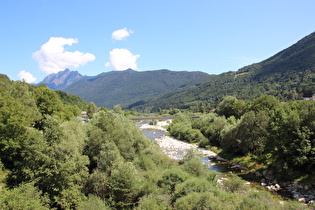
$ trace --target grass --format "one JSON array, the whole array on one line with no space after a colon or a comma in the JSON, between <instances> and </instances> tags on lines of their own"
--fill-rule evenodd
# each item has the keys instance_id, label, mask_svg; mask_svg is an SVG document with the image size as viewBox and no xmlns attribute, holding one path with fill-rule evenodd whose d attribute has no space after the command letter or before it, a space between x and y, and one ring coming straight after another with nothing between
<instances>
[{"instance_id":1,"label":"grass","mask_svg":"<svg viewBox=\"0 0 315 210\"><path fill-rule=\"evenodd\" d=\"M266 166L262 163L259 163L256 156L251 155L245 155L247 156L237 157L234 158L230 161L232 162L240 164L245 167L249 169L250 170L259 170L265 167Z\"/></svg>"}]
</instances>

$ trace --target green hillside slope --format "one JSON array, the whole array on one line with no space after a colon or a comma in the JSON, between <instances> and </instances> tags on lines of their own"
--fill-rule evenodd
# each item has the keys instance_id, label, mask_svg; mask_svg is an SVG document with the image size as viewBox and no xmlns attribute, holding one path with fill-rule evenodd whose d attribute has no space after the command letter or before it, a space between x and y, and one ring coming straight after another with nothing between
<instances>
[{"instance_id":1,"label":"green hillside slope","mask_svg":"<svg viewBox=\"0 0 315 210\"><path fill-rule=\"evenodd\" d=\"M315 33L312 33L290 47L259 63L250 65L242 68L235 72L229 72L214 76L207 81L197 87L190 88L184 91L175 91L151 101L141 106L135 107L139 109L157 111L159 107L163 109L170 108L188 108L197 104L205 104L210 108L214 108L224 95L231 95L241 99L249 100L264 95L272 95L282 100L301 99L312 96L315 92Z\"/></svg>"},{"instance_id":2,"label":"green hillside slope","mask_svg":"<svg viewBox=\"0 0 315 210\"><path fill-rule=\"evenodd\" d=\"M94 77L88 77L66 88L64 91L78 96L86 101L93 101L96 105L111 108L115 105L119 104L125 106L141 100L145 100L149 98L155 97L170 90L180 87L194 80L193 84L197 84L205 81L210 77L208 74L200 72L191 72L162 70L152 71L145 71L141 72L130 70L125 71L115 71L101 74Z\"/></svg>"}]
</instances>

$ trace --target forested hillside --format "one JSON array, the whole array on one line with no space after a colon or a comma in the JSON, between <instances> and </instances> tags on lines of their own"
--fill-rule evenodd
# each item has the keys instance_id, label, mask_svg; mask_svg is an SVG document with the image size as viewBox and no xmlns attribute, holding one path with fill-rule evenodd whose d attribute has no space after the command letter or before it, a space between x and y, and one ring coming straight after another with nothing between
<instances>
[{"instance_id":1,"label":"forested hillside","mask_svg":"<svg viewBox=\"0 0 315 210\"><path fill-rule=\"evenodd\" d=\"M198 119L192 120L187 116L182 116L175 119L169 129L171 135L179 139L193 143L197 143L202 147L218 147L223 150L221 154L231 158L240 157L257 164L251 169L256 170L261 168L273 170L277 180L287 181L303 177L315 183L315 162L314 158L315 154L315 144L314 139L315 130L314 126L315 122L315 101L299 101L281 102L272 96L261 96L252 101L247 101L239 100L232 96L226 96L219 104L215 114L211 113Z\"/></svg>"},{"instance_id":2,"label":"forested hillside","mask_svg":"<svg viewBox=\"0 0 315 210\"><path fill-rule=\"evenodd\" d=\"M73 97L58 93L63 97L62 101L57 93L43 85L37 86L29 85L23 82L12 82L5 75L0 75L0 147L1 171L0 209L131 209L276 209L309 208L290 201L281 203L273 198L270 194L254 190L250 190L240 178L233 176L218 184L216 174L203 165L198 155L192 152L188 153L182 162L172 161L162 154L157 144L144 137L132 122L126 118L118 111L95 111L90 123L83 122L75 117L80 111L77 105L73 104Z\"/></svg>"},{"instance_id":3,"label":"forested hillside","mask_svg":"<svg viewBox=\"0 0 315 210\"><path fill-rule=\"evenodd\" d=\"M208 110L215 108L223 96L230 95L237 97L239 99L250 100L263 95L272 95L283 101L302 99L305 97L311 97L315 92L315 33L312 33L288 48L282 51L268 59L259 63L244 67L235 72L229 72L214 76L199 86L195 86L184 90L177 90L164 95L153 100L149 100L141 105L133 108L147 112L151 111L155 112L160 109L179 108L187 109L196 106L206 106Z\"/></svg>"},{"instance_id":4,"label":"forested hillside","mask_svg":"<svg viewBox=\"0 0 315 210\"><path fill-rule=\"evenodd\" d=\"M86 77L64 89L65 92L76 95L89 102L93 101L97 106L101 106L109 108L113 108L114 105L120 104L125 108L127 105L154 97L158 96L169 91L187 84L187 83L193 86L201 83L207 80L210 76L207 73L197 72L171 71L167 70L145 71L140 72L131 70L130 69L125 71L116 71L104 73L91 77Z\"/></svg>"}]
</instances>

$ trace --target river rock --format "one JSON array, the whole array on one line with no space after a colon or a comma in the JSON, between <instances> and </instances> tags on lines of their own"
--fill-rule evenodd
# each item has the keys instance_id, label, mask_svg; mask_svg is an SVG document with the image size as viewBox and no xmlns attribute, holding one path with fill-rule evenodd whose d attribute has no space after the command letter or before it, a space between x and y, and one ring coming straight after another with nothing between
<instances>
[{"instance_id":1,"label":"river rock","mask_svg":"<svg viewBox=\"0 0 315 210\"><path fill-rule=\"evenodd\" d=\"M269 171L268 170L264 170L263 172L263 176L266 177L269 175Z\"/></svg>"},{"instance_id":2,"label":"river rock","mask_svg":"<svg viewBox=\"0 0 315 210\"><path fill-rule=\"evenodd\" d=\"M300 198L299 201L301 203L306 203L306 199L304 198Z\"/></svg>"},{"instance_id":3,"label":"river rock","mask_svg":"<svg viewBox=\"0 0 315 210\"><path fill-rule=\"evenodd\" d=\"M299 198L300 197L301 197L298 193L294 193L292 197L295 199Z\"/></svg>"}]
</instances>

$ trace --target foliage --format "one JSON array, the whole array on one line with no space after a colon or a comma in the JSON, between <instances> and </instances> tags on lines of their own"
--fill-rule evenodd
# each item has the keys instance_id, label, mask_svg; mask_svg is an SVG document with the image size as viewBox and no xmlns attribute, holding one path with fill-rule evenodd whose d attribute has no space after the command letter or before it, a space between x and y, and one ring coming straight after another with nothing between
<instances>
[{"instance_id":1,"label":"foliage","mask_svg":"<svg viewBox=\"0 0 315 210\"><path fill-rule=\"evenodd\" d=\"M0 193L0 209L132 209L237 209L246 209L259 200L258 207L278 207L270 197L260 199L259 195L252 195L244 189L244 182L234 176L226 180L220 188L217 184L217 174L211 171L201 163L199 154L189 151L182 161L177 162L169 159L161 152L157 144L143 136L132 121L128 120L120 110L101 110L95 113L88 124L76 118L73 111L68 109L70 105L63 102L57 94L43 85L35 86L20 82L13 82L0 75L0 150L1 166L6 173L6 182ZM182 113L175 119L170 127L170 133L174 133L189 141L198 143L203 142L204 146L214 143L233 154L254 153L256 158L269 163L271 167L279 169L280 174L286 174L289 178L298 176L304 173L311 173L314 169L314 152L315 106L314 102L300 102L280 103L269 97L263 97L251 102L245 102L242 116L232 116L228 118L214 114L208 114L199 119L194 120ZM279 166L285 166L282 170Z\"/></svg>"},{"instance_id":2,"label":"foliage","mask_svg":"<svg viewBox=\"0 0 315 210\"><path fill-rule=\"evenodd\" d=\"M95 102L90 102L88 106L87 107L87 114L89 118L92 118L93 117L93 113L94 114L98 111L97 106L93 103Z\"/></svg>"},{"instance_id":3,"label":"foliage","mask_svg":"<svg viewBox=\"0 0 315 210\"><path fill-rule=\"evenodd\" d=\"M73 106L77 106L80 110L86 110L86 108L88 105L88 103L77 96L65 93L65 92L58 90L54 91L58 94L62 102L65 104Z\"/></svg>"},{"instance_id":4,"label":"foliage","mask_svg":"<svg viewBox=\"0 0 315 210\"><path fill-rule=\"evenodd\" d=\"M245 181L241 179L241 178L236 175L232 174L234 175L232 175L222 182L222 186L220 187L226 191L234 193L236 192L240 193L244 193L245 190L246 192Z\"/></svg>"},{"instance_id":5,"label":"foliage","mask_svg":"<svg viewBox=\"0 0 315 210\"><path fill-rule=\"evenodd\" d=\"M208 74L200 72L171 71L167 70L147 71L141 72L130 70L125 71L114 71L105 73L92 77L84 77L79 81L68 86L64 90L65 92L76 95L85 100L86 101L93 101L98 107L103 106L112 109L116 104L120 104L125 108L131 109L134 106L146 103L145 100L155 97L174 89L181 88L184 86L194 86L206 80L209 76Z\"/></svg>"},{"instance_id":6,"label":"foliage","mask_svg":"<svg viewBox=\"0 0 315 210\"><path fill-rule=\"evenodd\" d=\"M189 175L183 171L179 169L175 168L173 168L165 171L160 178L157 183L159 187L161 187L166 190L167 193L173 193L175 190L176 185L177 185L184 182L188 177Z\"/></svg>"},{"instance_id":7,"label":"foliage","mask_svg":"<svg viewBox=\"0 0 315 210\"><path fill-rule=\"evenodd\" d=\"M195 143L204 139L204 137L200 131L196 129L193 129L192 126L190 117L189 117L185 115L181 115L179 116L173 120L172 124L168 128L170 135L174 136L176 139L183 140L190 143Z\"/></svg>"},{"instance_id":8,"label":"foliage","mask_svg":"<svg viewBox=\"0 0 315 210\"><path fill-rule=\"evenodd\" d=\"M252 101L243 102L242 115L235 111L234 105L238 100L234 97L227 97L219 104L219 108L217 112L219 116L211 113L203 116L198 119L192 120L187 116L182 115L174 119L173 123L169 127L170 134L177 138L196 143L203 147L210 147L217 146L222 150L221 154L228 154L229 158L241 157L246 156L255 158L251 160L257 162L250 165L261 166L265 164L265 168L268 167L277 171L277 176L284 179L294 179L305 174L311 174L315 166L315 159L313 158L315 153L315 142L311 139L315 138L315 101L299 101L281 102L272 96L261 96ZM198 132L203 136L196 138L191 138L192 131ZM228 120L225 116L229 116Z\"/></svg>"},{"instance_id":9,"label":"foliage","mask_svg":"<svg viewBox=\"0 0 315 210\"><path fill-rule=\"evenodd\" d=\"M44 195L42 195L40 191L31 183L26 183L17 187L6 192L1 192L0 195L1 196L0 203L0 208L4 210L8 210L12 209L17 210L35 210L33 209L44 210L49 209L48 200L48 198Z\"/></svg>"},{"instance_id":10,"label":"foliage","mask_svg":"<svg viewBox=\"0 0 315 210\"><path fill-rule=\"evenodd\" d=\"M106 210L110 210L111 208L107 205L105 201L100 198L100 197L92 195L89 195L88 199L86 201L82 201L78 206L77 209L80 210L88 210L93 209L97 210L99 209Z\"/></svg>"},{"instance_id":11,"label":"foliage","mask_svg":"<svg viewBox=\"0 0 315 210\"><path fill-rule=\"evenodd\" d=\"M180 198L176 201L175 205L175 209L180 209L184 210L185 209L219 209L233 209L232 205L221 201L219 197L215 196L213 193L201 192L203 193L193 192L186 196Z\"/></svg>"},{"instance_id":12,"label":"foliage","mask_svg":"<svg viewBox=\"0 0 315 210\"><path fill-rule=\"evenodd\" d=\"M182 166L184 171L188 172L188 173L193 175L197 177L205 177L209 172L209 170L207 166L202 163L202 161L200 161L202 158L202 154L198 154L193 150L189 150L184 157Z\"/></svg>"},{"instance_id":13,"label":"foliage","mask_svg":"<svg viewBox=\"0 0 315 210\"><path fill-rule=\"evenodd\" d=\"M270 194L268 193L262 192L256 193L258 192L250 192L242 201L237 208L238 210L245 209L261 210L262 209L285 209L285 207L280 204L279 205L279 201L274 200Z\"/></svg>"},{"instance_id":14,"label":"foliage","mask_svg":"<svg viewBox=\"0 0 315 210\"><path fill-rule=\"evenodd\" d=\"M197 86L191 86L171 91L159 97L155 98L146 103L139 104L136 108L143 111L147 111L158 112L158 109L168 109L172 108L198 110L202 107L201 103L208 113L212 109L217 108L223 97L230 96L238 98L240 103L235 107L235 101L231 100L226 105L231 107L229 115L236 111L242 113L242 100L251 100L264 95L272 95L283 101L296 100L300 100L306 97L312 97L315 92L315 64L314 60L315 48L315 33L312 33L295 44L271 57L261 62L244 67L234 72L226 72L219 75L213 75L206 81ZM239 114L233 114L237 119Z\"/></svg>"}]
</instances>

